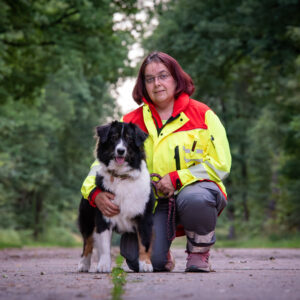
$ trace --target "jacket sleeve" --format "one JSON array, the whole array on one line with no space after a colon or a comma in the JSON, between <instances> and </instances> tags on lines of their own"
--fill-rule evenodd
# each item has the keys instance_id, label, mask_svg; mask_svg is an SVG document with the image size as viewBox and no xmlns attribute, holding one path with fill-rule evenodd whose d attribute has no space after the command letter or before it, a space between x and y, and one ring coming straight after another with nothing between
<instances>
[{"instance_id":1,"label":"jacket sleeve","mask_svg":"<svg viewBox=\"0 0 300 300\"><path fill-rule=\"evenodd\" d=\"M209 180L218 183L222 182L229 174L231 166L231 157L229 145L224 127L217 116L212 110L208 110L204 118L208 128L208 137L206 149L203 149L203 155L199 163L187 169L184 169L172 172L170 175L173 184L176 189L199 180Z\"/></svg>"},{"instance_id":2,"label":"jacket sleeve","mask_svg":"<svg viewBox=\"0 0 300 300\"><path fill-rule=\"evenodd\" d=\"M91 166L89 173L85 179L81 188L81 192L84 199L90 200L90 198L93 194L95 198L95 191L97 194L97 188L95 183L96 175L99 170L102 167L97 159Z\"/></svg>"}]
</instances>

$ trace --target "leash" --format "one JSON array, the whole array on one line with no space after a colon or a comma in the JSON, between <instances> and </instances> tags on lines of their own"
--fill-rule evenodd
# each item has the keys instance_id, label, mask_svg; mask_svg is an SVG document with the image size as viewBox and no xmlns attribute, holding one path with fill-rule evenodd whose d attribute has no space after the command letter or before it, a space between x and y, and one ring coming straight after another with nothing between
<instances>
[{"instance_id":1,"label":"leash","mask_svg":"<svg viewBox=\"0 0 300 300\"><path fill-rule=\"evenodd\" d=\"M162 197L158 194L157 185L157 184L162 178L159 174L155 173L151 173L153 174L150 174L151 180L152 178L151 183L153 187L154 192L156 196L157 200L163 200L168 199L168 211L167 230L168 241L172 241L175 239L176 235L176 221L175 223L176 209L175 199L174 195L168 198ZM157 178L157 180L153 179Z\"/></svg>"}]
</instances>

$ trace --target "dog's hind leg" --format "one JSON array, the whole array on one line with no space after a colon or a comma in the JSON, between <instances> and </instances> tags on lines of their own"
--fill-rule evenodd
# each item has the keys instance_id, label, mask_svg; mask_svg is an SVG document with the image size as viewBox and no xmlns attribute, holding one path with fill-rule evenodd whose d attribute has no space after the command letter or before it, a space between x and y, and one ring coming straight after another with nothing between
<instances>
[{"instance_id":1,"label":"dog's hind leg","mask_svg":"<svg viewBox=\"0 0 300 300\"><path fill-rule=\"evenodd\" d=\"M111 272L111 252L110 254L111 246L111 242L112 230L110 229L106 229L100 233L94 232L94 238L95 246L97 250L98 254L98 259L97 272L106 273Z\"/></svg>"},{"instance_id":2,"label":"dog's hind leg","mask_svg":"<svg viewBox=\"0 0 300 300\"><path fill-rule=\"evenodd\" d=\"M94 243L93 239L93 235L92 235L85 239L84 240L83 253L80 261L78 265L78 271L81 272L88 272L90 268L91 263L91 259L93 248L93 243Z\"/></svg>"},{"instance_id":3,"label":"dog's hind leg","mask_svg":"<svg viewBox=\"0 0 300 300\"><path fill-rule=\"evenodd\" d=\"M82 235L84 244L83 247L83 253L78 265L78 272L88 272L91 264L91 259L93 248L93 232L95 228L95 213L96 209L90 205L88 201L82 198L80 203L79 210L78 223L80 231Z\"/></svg>"}]
</instances>

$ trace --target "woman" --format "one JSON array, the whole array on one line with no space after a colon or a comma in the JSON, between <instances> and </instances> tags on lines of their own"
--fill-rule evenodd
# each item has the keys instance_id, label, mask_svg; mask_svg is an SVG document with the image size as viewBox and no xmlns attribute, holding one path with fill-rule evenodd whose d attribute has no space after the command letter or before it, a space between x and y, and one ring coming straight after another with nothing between
<instances>
[{"instance_id":1,"label":"woman","mask_svg":"<svg viewBox=\"0 0 300 300\"><path fill-rule=\"evenodd\" d=\"M160 52L153 52L146 57L141 66L133 93L133 97L136 102L143 105L123 117L123 122L133 122L150 135L145 142L145 148L149 172L158 174L162 177L156 185L158 191L164 195L164 199L159 198L154 214L154 239L151 259L155 271L171 271L174 267L175 263L170 251L171 241L168 237L168 217L169 211L168 198L174 195L176 206L176 222L181 225L187 238L187 255L186 272L210 272L209 255L209 250L216 240L215 235L215 229L217 218L227 203L226 191L222 181L229 173L231 165L231 156L225 130L215 113L206 105L190 98L194 90L193 82L189 75L184 72L176 60L167 54ZM97 191L94 184L97 161L82 187L82 193L85 198L94 202L104 215L110 217L119 213L119 208L110 201L115 197L111 193ZM138 270L138 254L137 237L134 233L121 235L121 253L126 259L128 266L133 270Z\"/></svg>"}]
</instances>

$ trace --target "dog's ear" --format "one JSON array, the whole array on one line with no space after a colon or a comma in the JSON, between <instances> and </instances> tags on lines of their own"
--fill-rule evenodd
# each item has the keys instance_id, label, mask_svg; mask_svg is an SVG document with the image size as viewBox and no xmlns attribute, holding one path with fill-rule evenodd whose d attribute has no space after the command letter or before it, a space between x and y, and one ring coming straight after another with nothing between
<instances>
[{"instance_id":1,"label":"dog's ear","mask_svg":"<svg viewBox=\"0 0 300 300\"><path fill-rule=\"evenodd\" d=\"M108 134L110 130L111 126L111 124L106 124L108 125L97 126L96 129L96 134L98 138L99 136L100 142L100 143L104 143L106 142L108 138Z\"/></svg>"},{"instance_id":2,"label":"dog's ear","mask_svg":"<svg viewBox=\"0 0 300 300\"><path fill-rule=\"evenodd\" d=\"M132 123L130 123L133 127L134 125L135 135L135 143L137 147L140 147L144 142L146 140L148 136L148 134L143 131L136 125Z\"/></svg>"}]
</instances>

